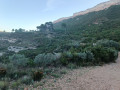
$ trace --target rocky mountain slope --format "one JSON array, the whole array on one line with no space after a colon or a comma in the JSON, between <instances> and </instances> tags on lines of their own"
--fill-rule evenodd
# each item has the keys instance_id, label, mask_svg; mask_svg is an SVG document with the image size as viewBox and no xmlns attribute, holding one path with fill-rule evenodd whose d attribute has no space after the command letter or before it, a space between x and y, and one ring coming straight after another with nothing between
<instances>
[{"instance_id":1,"label":"rocky mountain slope","mask_svg":"<svg viewBox=\"0 0 120 90\"><path fill-rule=\"evenodd\" d=\"M92 8L88 9L84 11L78 12L73 14L73 16L61 18L53 22L56 23L57 23L70 18L74 18L74 17L86 14L91 12L103 10L108 8L113 5L119 5L120 4L120 0L109 0L111 1L104 2L100 4L99 4L96 6Z\"/></svg>"}]
</instances>

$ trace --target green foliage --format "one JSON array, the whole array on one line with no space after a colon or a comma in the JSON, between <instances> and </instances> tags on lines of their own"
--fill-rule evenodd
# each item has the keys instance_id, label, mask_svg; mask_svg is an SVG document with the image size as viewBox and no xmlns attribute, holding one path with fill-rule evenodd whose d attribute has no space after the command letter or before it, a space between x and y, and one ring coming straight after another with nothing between
<instances>
[{"instance_id":1,"label":"green foliage","mask_svg":"<svg viewBox=\"0 0 120 90\"><path fill-rule=\"evenodd\" d=\"M80 39L85 37L89 38L83 41L88 43L92 41L93 42L92 38L97 39L95 40L106 39L104 38L117 41L120 41L120 23L119 25L120 21L120 13L119 8L120 10L120 5L114 5L116 6L111 6L110 8L99 11L93 12L83 15L77 16L73 18L70 18L54 24L54 26L56 30L56 32L60 31L64 32L62 31L64 30L62 26L61 25L62 23L67 24L67 33L69 33L69 35L65 35L67 36L63 38L69 40L70 40L72 36L73 41L74 40L80 40ZM60 35L64 34L63 32L62 34Z\"/></svg>"},{"instance_id":2,"label":"green foliage","mask_svg":"<svg viewBox=\"0 0 120 90\"><path fill-rule=\"evenodd\" d=\"M92 65L90 64L93 63L94 57L93 53L89 51L85 52L83 52L75 53L74 57L74 61L77 65L82 66Z\"/></svg>"},{"instance_id":3,"label":"green foliage","mask_svg":"<svg viewBox=\"0 0 120 90\"><path fill-rule=\"evenodd\" d=\"M116 42L120 42L120 5L116 5L102 11L87 13L89 14L82 15L72 18L61 21L63 22L55 23L54 26L56 29L54 31L53 25L50 21L37 27L39 31L25 32L25 30L20 28L21 29L15 29L11 30L16 32L14 33L0 33L0 37L5 37L16 38L18 42L12 43L12 44L7 41L1 41L0 44L0 50L7 53L0 57L0 68L2 68L0 72L0 77L5 76L9 78L14 82L11 83L12 87L17 89L18 87L21 83L25 84L29 84L33 81L31 80L37 81L41 80L43 76L43 71L40 70L32 71L32 66L35 66L34 69L38 69L38 66L46 68L44 75L50 75L57 78L63 73L63 74L67 72L60 72L60 75L59 74L57 69L51 69L51 67L56 66L61 68L62 64L63 65L71 69L73 69L77 67L78 66L83 66L98 65L106 63L115 62L116 58L117 58L118 54L117 50L120 50L120 45ZM11 45L28 47L30 46L34 46L38 48L34 50L28 50L20 51L17 55L13 52L6 52L7 47ZM0 88L5 87L6 89L6 85L4 85L3 86L3 82L0 82ZM48 37L49 34L52 37ZM50 69L48 67L49 65ZM30 73L32 72L32 75Z\"/></svg>"},{"instance_id":4,"label":"green foliage","mask_svg":"<svg viewBox=\"0 0 120 90\"><path fill-rule=\"evenodd\" d=\"M41 25L36 27L39 31L46 32L44 31L50 30L50 31L54 30L53 25L53 23L51 22L47 22L45 24L41 24Z\"/></svg>"},{"instance_id":5,"label":"green foliage","mask_svg":"<svg viewBox=\"0 0 120 90\"><path fill-rule=\"evenodd\" d=\"M66 74L68 72L66 70L62 70L61 72L60 70L60 74Z\"/></svg>"},{"instance_id":6,"label":"green foliage","mask_svg":"<svg viewBox=\"0 0 120 90\"><path fill-rule=\"evenodd\" d=\"M73 53L69 52L63 53L60 59L60 60L63 66L64 65L68 65L70 63L75 64L79 66L84 66L95 65L99 65L101 63L106 63L115 62L116 58L118 57L118 53L117 50L108 46L105 47L101 46L97 46L99 45L92 47L90 47L85 49L84 52L78 52L80 53L76 52Z\"/></svg>"},{"instance_id":7,"label":"green foliage","mask_svg":"<svg viewBox=\"0 0 120 90\"><path fill-rule=\"evenodd\" d=\"M7 73L7 77L11 78L12 79L17 79L22 77L23 76L28 74L29 73L24 70L16 69L15 68L16 67L12 68L14 67L10 67L8 70L10 71L8 72ZM10 70L10 68L11 68L11 69Z\"/></svg>"},{"instance_id":8,"label":"green foliage","mask_svg":"<svg viewBox=\"0 0 120 90\"><path fill-rule=\"evenodd\" d=\"M11 83L11 87L14 89L18 89L18 87L21 83L18 81L15 82L15 81Z\"/></svg>"},{"instance_id":9,"label":"green foliage","mask_svg":"<svg viewBox=\"0 0 120 90\"><path fill-rule=\"evenodd\" d=\"M57 78L61 77L60 74L52 73L51 76L55 77L53 78Z\"/></svg>"},{"instance_id":10,"label":"green foliage","mask_svg":"<svg viewBox=\"0 0 120 90\"><path fill-rule=\"evenodd\" d=\"M9 61L9 57L6 55L2 55L4 56L0 56L0 62L3 63L8 63Z\"/></svg>"},{"instance_id":11,"label":"green foliage","mask_svg":"<svg viewBox=\"0 0 120 90\"><path fill-rule=\"evenodd\" d=\"M32 80L32 77L28 76L24 76L23 78L22 76L21 83L29 85L27 84L31 84Z\"/></svg>"},{"instance_id":12,"label":"green foliage","mask_svg":"<svg viewBox=\"0 0 120 90\"><path fill-rule=\"evenodd\" d=\"M91 62L92 63L94 59L94 56L92 52L88 51L87 52L83 52L75 53L67 52L63 54L62 55L60 59L61 63L64 65L68 65L70 63L74 63L78 65L85 65L89 62Z\"/></svg>"},{"instance_id":13,"label":"green foliage","mask_svg":"<svg viewBox=\"0 0 120 90\"><path fill-rule=\"evenodd\" d=\"M3 90L7 90L8 88L8 82L2 81L0 81L0 89Z\"/></svg>"},{"instance_id":14,"label":"green foliage","mask_svg":"<svg viewBox=\"0 0 120 90\"><path fill-rule=\"evenodd\" d=\"M120 44L118 42L111 40L105 40L107 39L103 40L105 39L97 41L97 43L95 44L100 45L104 47L112 47L118 50L120 49Z\"/></svg>"},{"instance_id":15,"label":"green foliage","mask_svg":"<svg viewBox=\"0 0 120 90\"><path fill-rule=\"evenodd\" d=\"M105 47L97 46L96 46L92 48L91 51L94 55L95 57L95 63L99 63L100 62L106 63L115 62L116 57L117 59L118 53L115 49Z\"/></svg>"},{"instance_id":16,"label":"green foliage","mask_svg":"<svg viewBox=\"0 0 120 90\"><path fill-rule=\"evenodd\" d=\"M50 65L51 63L51 65L55 63L53 62L57 62L57 61L60 56L60 54L56 54L48 53L46 54L40 54L35 57L34 62L35 64L39 66L43 66Z\"/></svg>"},{"instance_id":17,"label":"green foliage","mask_svg":"<svg viewBox=\"0 0 120 90\"><path fill-rule=\"evenodd\" d=\"M62 65L66 65L64 66L68 65L68 62L69 64L71 57L72 59L72 54L69 52L65 52L67 53L63 53L61 56L60 61L62 64Z\"/></svg>"},{"instance_id":18,"label":"green foliage","mask_svg":"<svg viewBox=\"0 0 120 90\"><path fill-rule=\"evenodd\" d=\"M34 60L30 59L29 58L28 65L30 67L36 66L35 65Z\"/></svg>"},{"instance_id":19,"label":"green foliage","mask_svg":"<svg viewBox=\"0 0 120 90\"><path fill-rule=\"evenodd\" d=\"M24 51L20 51L19 54L24 54L25 56L26 57L30 59L34 59L36 55L37 56L39 53L39 51L37 50L26 50Z\"/></svg>"},{"instance_id":20,"label":"green foliage","mask_svg":"<svg viewBox=\"0 0 120 90\"><path fill-rule=\"evenodd\" d=\"M9 57L10 62L14 65L18 67L23 67L27 66L28 62L28 58L25 58L25 56L20 54L14 54L14 55Z\"/></svg>"},{"instance_id":21,"label":"green foliage","mask_svg":"<svg viewBox=\"0 0 120 90\"><path fill-rule=\"evenodd\" d=\"M73 63L69 63L67 66L67 68L72 69L76 69L77 67L77 65Z\"/></svg>"}]
</instances>

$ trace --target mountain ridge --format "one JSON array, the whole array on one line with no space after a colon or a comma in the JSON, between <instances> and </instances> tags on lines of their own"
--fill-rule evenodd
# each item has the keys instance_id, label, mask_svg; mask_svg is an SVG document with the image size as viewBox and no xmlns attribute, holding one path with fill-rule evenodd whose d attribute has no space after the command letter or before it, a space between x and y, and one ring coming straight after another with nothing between
<instances>
[{"instance_id":1,"label":"mountain ridge","mask_svg":"<svg viewBox=\"0 0 120 90\"><path fill-rule=\"evenodd\" d=\"M99 4L92 8L86 9L88 10L78 12L73 14L73 16L68 17L64 17L57 20L52 23L57 23L67 19L73 18L77 16L84 15L91 12L103 10L108 8L113 5L119 5L120 4L120 0L109 0L111 1L104 2Z\"/></svg>"}]
</instances>

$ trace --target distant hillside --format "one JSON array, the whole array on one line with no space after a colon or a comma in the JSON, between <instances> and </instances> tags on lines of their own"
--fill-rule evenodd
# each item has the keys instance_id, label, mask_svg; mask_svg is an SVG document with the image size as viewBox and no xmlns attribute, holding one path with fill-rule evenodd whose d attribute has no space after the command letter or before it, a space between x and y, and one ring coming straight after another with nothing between
<instances>
[{"instance_id":1,"label":"distant hillside","mask_svg":"<svg viewBox=\"0 0 120 90\"><path fill-rule=\"evenodd\" d=\"M119 5L120 4L120 0L112 0L105 2L101 3L94 7L86 10L84 11L78 12L73 14L73 16L68 17L64 17L59 19L53 22L56 23L57 23L67 19L73 18L77 16L83 15L91 12L103 10L110 7L110 6L115 5Z\"/></svg>"},{"instance_id":2,"label":"distant hillside","mask_svg":"<svg viewBox=\"0 0 120 90\"><path fill-rule=\"evenodd\" d=\"M60 22L54 24L56 30L63 30L63 26L62 28L61 24L64 23L67 25L67 33L69 33L72 37L73 35L77 37L77 39L80 39L82 37L94 37L98 39L102 38L106 38L115 40L120 41L120 5L114 5L106 9L98 11L91 12L86 14L77 16L72 18L67 19Z\"/></svg>"}]
</instances>

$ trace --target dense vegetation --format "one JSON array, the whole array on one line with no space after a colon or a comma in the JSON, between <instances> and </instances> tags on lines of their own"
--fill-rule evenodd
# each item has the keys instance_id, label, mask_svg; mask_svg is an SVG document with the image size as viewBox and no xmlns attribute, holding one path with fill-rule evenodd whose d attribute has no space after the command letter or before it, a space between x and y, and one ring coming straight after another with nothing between
<instances>
[{"instance_id":1,"label":"dense vegetation","mask_svg":"<svg viewBox=\"0 0 120 90\"><path fill-rule=\"evenodd\" d=\"M58 23L54 23L56 24L54 25L56 30L60 30L63 29L62 23L66 24L68 34L72 37L71 38L79 40L84 37L86 37L92 39L93 39L93 38L98 40L101 39L105 39L103 38L114 40L119 42L120 40L120 30L119 32L120 28L120 5L114 5L116 6L111 6L110 8L100 11L96 12L92 12L84 15L79 16L65 20Z\"/></svg>"},{"instance_id":2,"label":"dense vegetation","mask_svg":"<svg viewBox=\"0 0 120 90\"><path fill-rule=\"evenodd\" d=\"M35 81L39 81L43 78L46 78L51 76L56 78L60 76L56 73L62 74L66 72L61 71L60 73L59 70L63 67L71 68L90 66L102 65L106 63L116 62L115 61L118 55L118 51L120 50L120 17L120 5L116 5L104 10L96 12L92 12L85 15L79 16L57 23L53 24L52 22L46 22L46 23L36 27L37 29L38 30L33 30L27 31L24 29L12 29L12 33L4 33L0 34L1 39L2 38L15 38L16 42L15 43L11 43L6 40L0 42L1 48L0 46L0 51L5 53L0 57L0 87L4 90L8 88L16 89L18 88L22 88L26 85L32 84L34 86ZM7 50L8 46L20 46L25 48L30 47L36 47L36 49L32 49L22 50L18 52L9 51ZM10 82L12 83L7 83Z\"/></svg>"}]
</instances>

